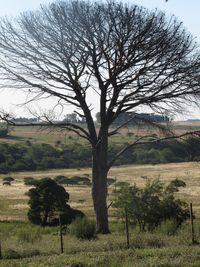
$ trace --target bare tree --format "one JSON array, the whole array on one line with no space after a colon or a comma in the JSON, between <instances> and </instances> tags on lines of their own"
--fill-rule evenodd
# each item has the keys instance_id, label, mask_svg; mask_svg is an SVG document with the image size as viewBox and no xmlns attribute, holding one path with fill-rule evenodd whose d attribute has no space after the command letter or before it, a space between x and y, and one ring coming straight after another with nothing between
<instances>
[{"instance_id":1,"label":"bare tree","mask_svg":"<svg viewBox=\"0 0 200 267\"><path fill-rule=\"evenodd\" d=\"M27 90L33 101L39 98L55 97L61 105L67 103L75 106L77 114L85 117L87 128L71 123L64 123L55 125L77 133L91 144L93 162L92 167L92 194L98 230L103 233L109 233L107 203L107 173L116 159L126 148L119 152L109 163L108 156L108 138L117 132L124 124L114 129L110 127L115 119L124 112L133 112L133 120L138 108L146 107L161 112L167 111L180 112L183 103L196 100L200 92L200 55L197 50L197 46L190 35L174 17L167 19L163 13L158 11L151 12L138 6L119 3L112 1L105 3L77 1L59 1L47 6L43 6L36 12L27 12L12 21L3 18L0 23L0 77L3 87ZM91 113L93 108L91 99L92 95L99 98L100 125L97 130ZM145 140L139 139L129 146L133 146Z\"/></svg>"}]
</instances>

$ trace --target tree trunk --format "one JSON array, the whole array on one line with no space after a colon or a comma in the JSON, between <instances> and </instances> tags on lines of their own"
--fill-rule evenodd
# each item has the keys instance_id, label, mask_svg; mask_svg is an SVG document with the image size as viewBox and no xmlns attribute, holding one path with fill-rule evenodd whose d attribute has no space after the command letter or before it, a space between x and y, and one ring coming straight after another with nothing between
<instances>
[{"instance_id":1,"label":"tree trunk","mask_svg":"<svg viewBox=\"0 0 200 267\"><path fill-rule=\"evenodd\" d=\"M105 234L109 233L108 219L107 198L107 136L105 136L97 146L93 148L93 156L92 177L92 194L93 202L96 218L97 228L97 232Z\"/></svg>"}]
</instances>

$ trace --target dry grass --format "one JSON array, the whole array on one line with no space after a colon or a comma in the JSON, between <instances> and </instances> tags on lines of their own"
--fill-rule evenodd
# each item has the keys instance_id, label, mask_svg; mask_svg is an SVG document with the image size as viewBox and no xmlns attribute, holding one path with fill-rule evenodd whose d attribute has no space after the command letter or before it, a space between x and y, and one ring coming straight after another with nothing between
<instances>
[{"instance_id":1,"label":"dry grass","mask_svg":"<svg viewBox=\"0 0 200 267\"><path fill-rule=\"evenodd\" d=\"M187 187L180 190L178 196L188 202L192 202L194 207L194 211L197 217L200 218L200 167L199 163L191 162L187 163L160 164L154 165L137 165L116 167L111 170L109 174L110 177L116 177L116 181L125 181L131 184L135 183L139 186L144 186L147 180L159 178L162 181L166 183L173 179L178 178L182 179L187 183ZM57 175L64 175L70 177L77 175L84 175L86 174L91 175L91 169L87 168L88 169L66 169L31 172L10 173L9 175L15 178L15 181L12 186L4 186L0 182L0 204L1 220L26 220L26 215L28 207L27 204L28 199L25 193L31 188L24 185L23 180L24 177L31 176L35 178L40 179L48 176L53 178ZM94 216L91 195L91 188L82 186L70 186L65 188L70 194L70 204L72 207L80 209L91 217ZM115 186L113 185L109 187L109 192L108 202L109 204L113 197L111 194ZM114 215L112 208L109 211L112 220ZM0 180L5 176L0 175Z\"/></svg>"},{"instance_id":2,"label":"dry grass","mask_svg":"<svg viewBox=\"0 0 200 267\"><path fill-rule=\"evenodd\" d=\"M0 142L4 142L13 143L20 142L25 143L23 142L29 141L33 143L48 143L55 146L58 141L64 144L67 143L76 142L81 143L85 142L83 139L78 137L75 133L71 132L65 132L60 130L44 129L42 131L42 128L37 126L16 126L12 128L8 138L0 138ZM119 143L128 142L133 140L133 135L138 136L156 134L161 134L153 128L141 126L139 127L135 127L130 127L122 128L119 135L113 136L111 141L115 143ZM173 122L168 126L177 133L181 134L187 131L200 130L200 122Z\"/></svg>"}]
</instances>

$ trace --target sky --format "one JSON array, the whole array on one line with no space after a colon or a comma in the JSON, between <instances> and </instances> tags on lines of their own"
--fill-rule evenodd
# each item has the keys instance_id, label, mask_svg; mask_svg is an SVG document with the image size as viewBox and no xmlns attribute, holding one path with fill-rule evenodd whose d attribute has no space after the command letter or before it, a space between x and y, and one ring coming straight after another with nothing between
<instances>
[{"instance_id":1,"label":"sky","mask_svg":"<svg viewBox=\"0 0 200 267\"><path fill-rule=\"evenodd\" d=\"M164 0L128 0L128 2L139 5L143 6L149 9L154 9L156 8L165 11L169 16L173 14L181 21L185 27L196 39L200 45L200 13L199 15L200 7L200 0L168 0L167 2ZM31 10L35 10L39 8L41 4L47 4L54 1L52 0L0 0L0 17L5 16L12 17L18 16L21 12ZM17 108L16 104L23 103L24 96L20 93L16 94L15 92L8 93L4 91L5 92L0 92L0 109L4 108L9 111L17 113L21 115L26 114L26 109L22 108ZM180 117L180 119L196 118L200 118L200 109L195 108L193 113L189 115ZM179 119L179 117L176 118Z\"/></svg>"}]
</instances>

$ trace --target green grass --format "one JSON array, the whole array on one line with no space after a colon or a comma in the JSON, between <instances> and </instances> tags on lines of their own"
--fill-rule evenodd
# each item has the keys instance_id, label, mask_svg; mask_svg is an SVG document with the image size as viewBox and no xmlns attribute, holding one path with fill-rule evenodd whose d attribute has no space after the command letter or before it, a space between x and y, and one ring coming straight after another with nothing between
<instances>
[{"instance_id":1,"label":"green grass","mask_svg":"<svg viewBox=\"0 0 200 267\"><path fill-rule=\"evenodd\" d=\"M112 234L106 235L99 235L97 239L88 241L81 241L67 234L64 237L64 254L60 255L59 238L58 227L50 228L42 228L25 223L9 222L0 223L0 230L2 249L2 254L3 258L0 263L0 267L45 267L49 266L58 267L66 267L70 264L81 263L85 266L96 267L131 267L138 266L142 267L153 266L158 267L177 266L181 267L194 266L200 266L200 249L198 245L192 246L190 240L190 229L188 224L184 225L182 229L174 236L170 236L164 235L158 232L152 233L139 233L135 230L130 230L130 248L128 249L126 245L126 240L124 232L122 231L123 225L120 223L110 226L116 229ZM200 238L199 232L197 231L197 238Z\"/></svg>"}]
</instances>

